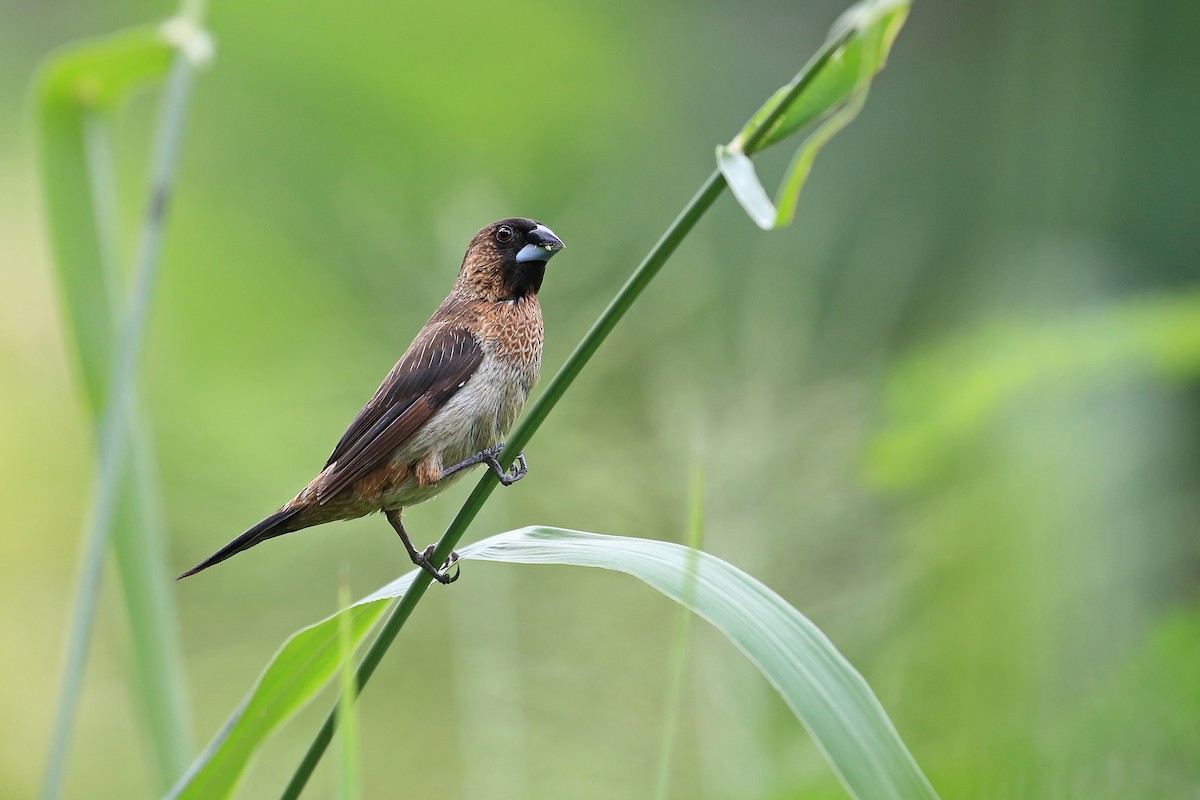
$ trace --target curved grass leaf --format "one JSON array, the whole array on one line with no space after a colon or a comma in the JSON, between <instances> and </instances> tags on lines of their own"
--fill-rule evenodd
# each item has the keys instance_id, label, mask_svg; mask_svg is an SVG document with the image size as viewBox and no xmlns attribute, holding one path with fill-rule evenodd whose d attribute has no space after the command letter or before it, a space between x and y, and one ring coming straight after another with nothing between
<instances>
[{"instance_id":1,"label":"curved grass leaf","mask_svg":"<svg viewBox=\"0 0 1200 800\"><path fill-rule=\"evenodd\" d=\"M137 667L136 685L156 758L161 786L168 786L186 766L189 751L180 649L173 599L167 591L164 550L151 449L132 389L119 387L117 320L125 316L119 283L115 187L105 121L139 86L163 80L180 51L189 59L205 55L208 38L192 21L176 20L161 26L144 26L66 47L51 54L38 70L34 92L42 186L56 271L87 406L95 419L101 464L113 463L102 473L76 603L57 721L48 761L44 797L54 797L60 792L75 707L80 692L102 562L110 537L113 541ZM134 440L128 458L105 454L106 432L111 428ZM129 395L127 405L109 402L124 391Z\"/></svg>"},{"instance_id":2,"label":"curved grass leaf","mask_svg":"<svg viewBox=\"0 0 1200 800\"><path fill-rule=\"evenodd\" d=\"M138 87L164 78L171 64L174 48L159 26L144 26L71 46L52 54L43 64L36 82L38 137L43 193L59 286L71 325L89 402L97 414L102 407L117 327L111 303L99 301L113 297L113 265L105 263L105 253L111 249L93 203L95 192L94 154L89 154L88 131L97 116L111 111Z\"/></svg>"},{"instance_id":3,"label":"curved grass leaf","mask_svg":"<svg viewBox=\"0 0 1200 800\"><path fill-rule=\"evenodd\" d=\"M668 542L593 534L553 528L532 527L497 535L462 549L461 559L533 564L558 564L602 568L629 573L690 608L724 633L759 668L807 728L852 796L860 798L936 798L935 792L910 755L867 683L816 627L777 594L741 570L706 553ZM310 699L338 672L338 618L348 614L354 642L360 642L391 599L405 594L417 573L412 571L340 613L294 635L276 655L252 692L171 797L226 797L256 749L275 728Z\"/></svg>"},{"instance_id":4,"label":"curved grass leaf","mask_svg":"<svg viewBox=\"0 0 1200 800\"><path fill-rule=\"evenodd\" d=\"M887 56L910 10L912 0L863 0L844 12L831 28L822 51L787 85L775 92L751 119L730 145L733 149L744 149L751 155L790 136L848 101L854 95L868 86L871 80L885 65ZM788 104L783 113L751 147L742 147L781 101ZM788 100L789 91L802 82L806 84L801 92ZM831 50L823 60L820 56Z\"/></svg>"},{"instance_id":5,"label":"curved grass leaf","mask_svg":"<svg viewBox=\"0 0 1200 800\"><path fill-rule=\"evenodd\" d=\"M864 104L871 79L883 67L888 53L907 16L910 0L864 0L847 11L834 25L822 49L789 84L775 93L729 145L717 147L717 164L737 200L752 220L765 231L791 223L799 195L818 152L843 128L855 118ZM749 156L818 120L823 121L803 142L788 167L773 204L756 173ZM768 130L759 129L771 119ZM787 104L780 114L779 104Z\"/></svg>"},{"instance_id":6,"label":"curved grass leaf","mask_svg":"<svg viewBox=\"0 0 1200 800\"><path fill-rule=\"evenodd\" d=\"M800 193L809 175L816 156L831 139L857 116L865 103L867 92L864 88L843 106L826 118L800 146L788 167L773 204L759 180L752 160L742 152L725 146L717 146L718 166L736 199L752 220L763 230L785 227L792 222Z\"/></svg>"},{"instance_id":7,"label":"curved grass leaf","mask_svg":"<svg viewBox=\"0 0 1200 800\"><path fill-rule=\"evenodd\" d=\"M798 149L785 173L785 177L778 190L775 202L777 210L772 227L785 227L792 222L800 193L809 175L816 156L825 145L843 128L856 118L865 103L868 91L864 88L842 107L823 120L820 124Z\"/></svg>"},{"instance_id":8,"label":"curved grass leaf","mask_svg":"<svg viewBox=\"0 0 1200 800\"><path fill-rule=\"evenodd\" d=\"M340 698L338 705L340 749L339 778L337 800L357 800L362 797L359 758L358 708L356 703L357 687L354 673L353 658L355 647L354 633L348 615L337 614L340 664L338 676L339 680ZM344 572L339 589L339 605L343 607L350 605L351 597L348 578Z\"/></svg>"},{"instance_id":9,"label":"curved grass leaf","mask_svg":"<svg viewBox=\"0 0 1200 800\"><path fill-rule=\"evenodd\" d=\"M363 640L386 609L387 603L377 599L372 602L362 601L323 621L294 633L275 655L251 692L226 723L218 734L166 797L208 800L229 796L254 753L273 731L316 696L339 672L343 655L350 653ZM416 575L414 571L395 582L409 584ZM345 635L339 628L339 624L348 629Z\"/></svg>"}]
</instances>

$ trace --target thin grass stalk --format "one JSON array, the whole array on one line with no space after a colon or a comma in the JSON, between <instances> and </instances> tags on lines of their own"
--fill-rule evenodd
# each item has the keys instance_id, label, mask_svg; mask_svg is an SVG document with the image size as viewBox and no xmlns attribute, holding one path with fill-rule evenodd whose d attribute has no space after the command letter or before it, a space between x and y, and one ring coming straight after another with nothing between
<instances>
[{"instance_id":1,"label":"thin grass stalk","mask_svg":"<svg viewBox=\"0 0 1200 800\"><path fill-rule=\"evenodd\" d=\"M162 493L152 440L143 405L134 399L127 424L132 445L119 488L112 545L130 631L136 671L130 678L141 701L147 725L147 738L157 763L158 788L165 792L190 763L192 751L190 724L178 620L168 577Z\"/></svg>"},{"instance_id":2,"label":"thin grass stalk","mask_svg":"<svg viewBox=\"0 0 1200 800\"><path fill-rule=\"evenodd\" d=\"M663 718L660 740L660 751L654 800L665 800L669 797L671 772L676 746L678 726L683 694L683 688L694 616L690 606L695 593L695 563L703 545L704 493L704 478L701 463L697 460L692 463L689 480L688 515L685 542L691 550L691 559L684 589L685 604L679 606L667 671L667 683L664 691Z\"/></svg>"},{"instance_id":3,"label":"thin grass stalk","mask_svg":"<svg viewBox=\"0 0 1200 800\"><path fill-rule=\"evenodd\" d=\"M119 470L112 542L135 653L135 694L140 696L157 765L160 788L166 790L189 763L188 718L177 622L173 602L162 568L166 563L161 505L151 437L142 419L146 419L133 387L126 425L134 445L127 463ZM85 163L92 196L98 251L111 318L121 317L120 269L116 233L118 229L116 183L106 120L97 112L85 112L83 119ZM102 413L104 387L97 387L97 413Z\"/></svg>"},{"instance_id":4,"label":"thin grass stalk","mask_svg":"<svg viewBox=\"0 0 1200 800\"><path fill-rule=\"evenodd\" d=\"M361 796L361 780L359 762L359 729L355 702L356 686L352 665L354 652L350 621L344 614L338 617L338 643L342 661L339 671L339 685L341 701L336 705L339 718L340 758L338 787L336 796L340 800L359 800ZM343 567L338 594L338 608L347 608L352 601L348 570Z\"/></svg>"},{"instance_id":5,"label":"thin grass stalk","mask_svg":"<svg viewBox=\"0 0 1200 800\"><path fill-rule=\"evenodd\" d=\"M77 593L55 727L41 795L48 800L60 797L71 735L77 713L86 661L94 628L96 610L129 437L127 423L152 295L156 279L165 214L179 153L194 66L182 52L176 56L166 85L151 169L150 197L141 233L128 314L122 320L99 424L95 472L97 479Z\"/></svg>"},{"instance_id":6,"label":"thin grass stalk","mask_svg":"<svg viewBox=\"0 0 1200 800\"><path fill-rule=\"evenodd\" d=\"M513 431L500 458L502 463L509 463L525 446L590 359L695 225L728 186L718 169L712 173L648 253L555 375L545 391ZM360 663L357 673L359 695L433 580L422 570L385 622ZM824 45L800 71L781 100L743 140L742 151L751 155L792 103L805 89L828 60L850 38L847 34ZM444 563L498 484L493 474L489 473L480 479L439 541L430 559L434 563ZM296 800L300 795L330 743L337 724L336 705L321 726L281 796L281 800Z\"/></svg>"}]
</instances>

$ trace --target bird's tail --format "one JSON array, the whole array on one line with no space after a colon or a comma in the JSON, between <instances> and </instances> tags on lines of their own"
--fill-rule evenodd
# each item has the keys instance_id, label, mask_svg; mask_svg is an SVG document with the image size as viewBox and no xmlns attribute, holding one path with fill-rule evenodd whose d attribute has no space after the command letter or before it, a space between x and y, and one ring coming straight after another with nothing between
<instances>
[{"instance_id":1,"label":"bird's tail","mask_svg":"<svg viewBox=\"0 0 1200 800\"><path fill-rule=\"evenodd\" d=\"M191 576L231 557L263 541L299 529L286 524L302 511L302 507L282 509L264 519L234 539L208 558L176 578L178 580Z\"/></svg>"}]
</instances>

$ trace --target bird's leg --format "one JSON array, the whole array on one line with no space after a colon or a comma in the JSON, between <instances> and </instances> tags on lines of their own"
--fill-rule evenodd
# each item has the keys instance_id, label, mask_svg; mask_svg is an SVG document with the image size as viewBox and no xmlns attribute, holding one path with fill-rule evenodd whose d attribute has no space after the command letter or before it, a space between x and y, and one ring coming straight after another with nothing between
<instances>
[{"instance_id":1,"label":"bird's leg","mask_svg":"<svg viewBox=\"0 0 1200 800\"><path fill-rule=\"evenodd\" d=\"M457 569L453 575L448 574L449 567L457 562L459 558L457 552L452 552L440 571L429 560L436 546L430 545L422 552L417 551L402 524L400 510L385 511L385 516L399 536L405 547L412 562L426 571L437 581L446 585L460 578L461 568Z\"/></svg>"},{"instance_id":2,"label":"bird's leg","mask_svg":"<svg viewBox=\"0 0 1200 800\"><path fill-rule=\"evenodd\" d=\"M478 452L447 468L443 469L440 478L442 480L462 470L478 464L483 463L489 459L495 460L495 458L503 448L502 444Z\"/></svg>"},{"instance_id":3,"label":"bird's leg","mask_svg":"<svg viewBox=\"0 0 1200 800\"><path fill-rule=\"evenodd\" d=\"M475 453L462 461L443 470L440 479L444 479L466 468L485 462L495 474L501 483L506 486L511 485L525 476L528 471L524 451L519 452L514 468L507 473L496 458L503 449L504 445L500 444Z\"/></svg>"}]
</instances>

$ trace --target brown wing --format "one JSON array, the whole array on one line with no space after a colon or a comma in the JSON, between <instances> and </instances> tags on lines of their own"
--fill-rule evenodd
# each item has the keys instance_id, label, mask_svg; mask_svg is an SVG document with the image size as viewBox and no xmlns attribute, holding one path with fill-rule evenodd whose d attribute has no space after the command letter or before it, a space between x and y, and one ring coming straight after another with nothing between
<instances>
[{"instance_id":1,"label":"brown wing","mask_svg":"<svg viewBox=\"0 0 1200 800\"><path fill-rule=\"evenodd\" d=\"M321 505L380 465L457 392L475 372L484 357L479 342L471 332L461 327L442 327L433 330L417 339L388 375L374 396L354 419L328 459L326 466L334 465L317 491Z\"/></svg>"}]
</instances>

